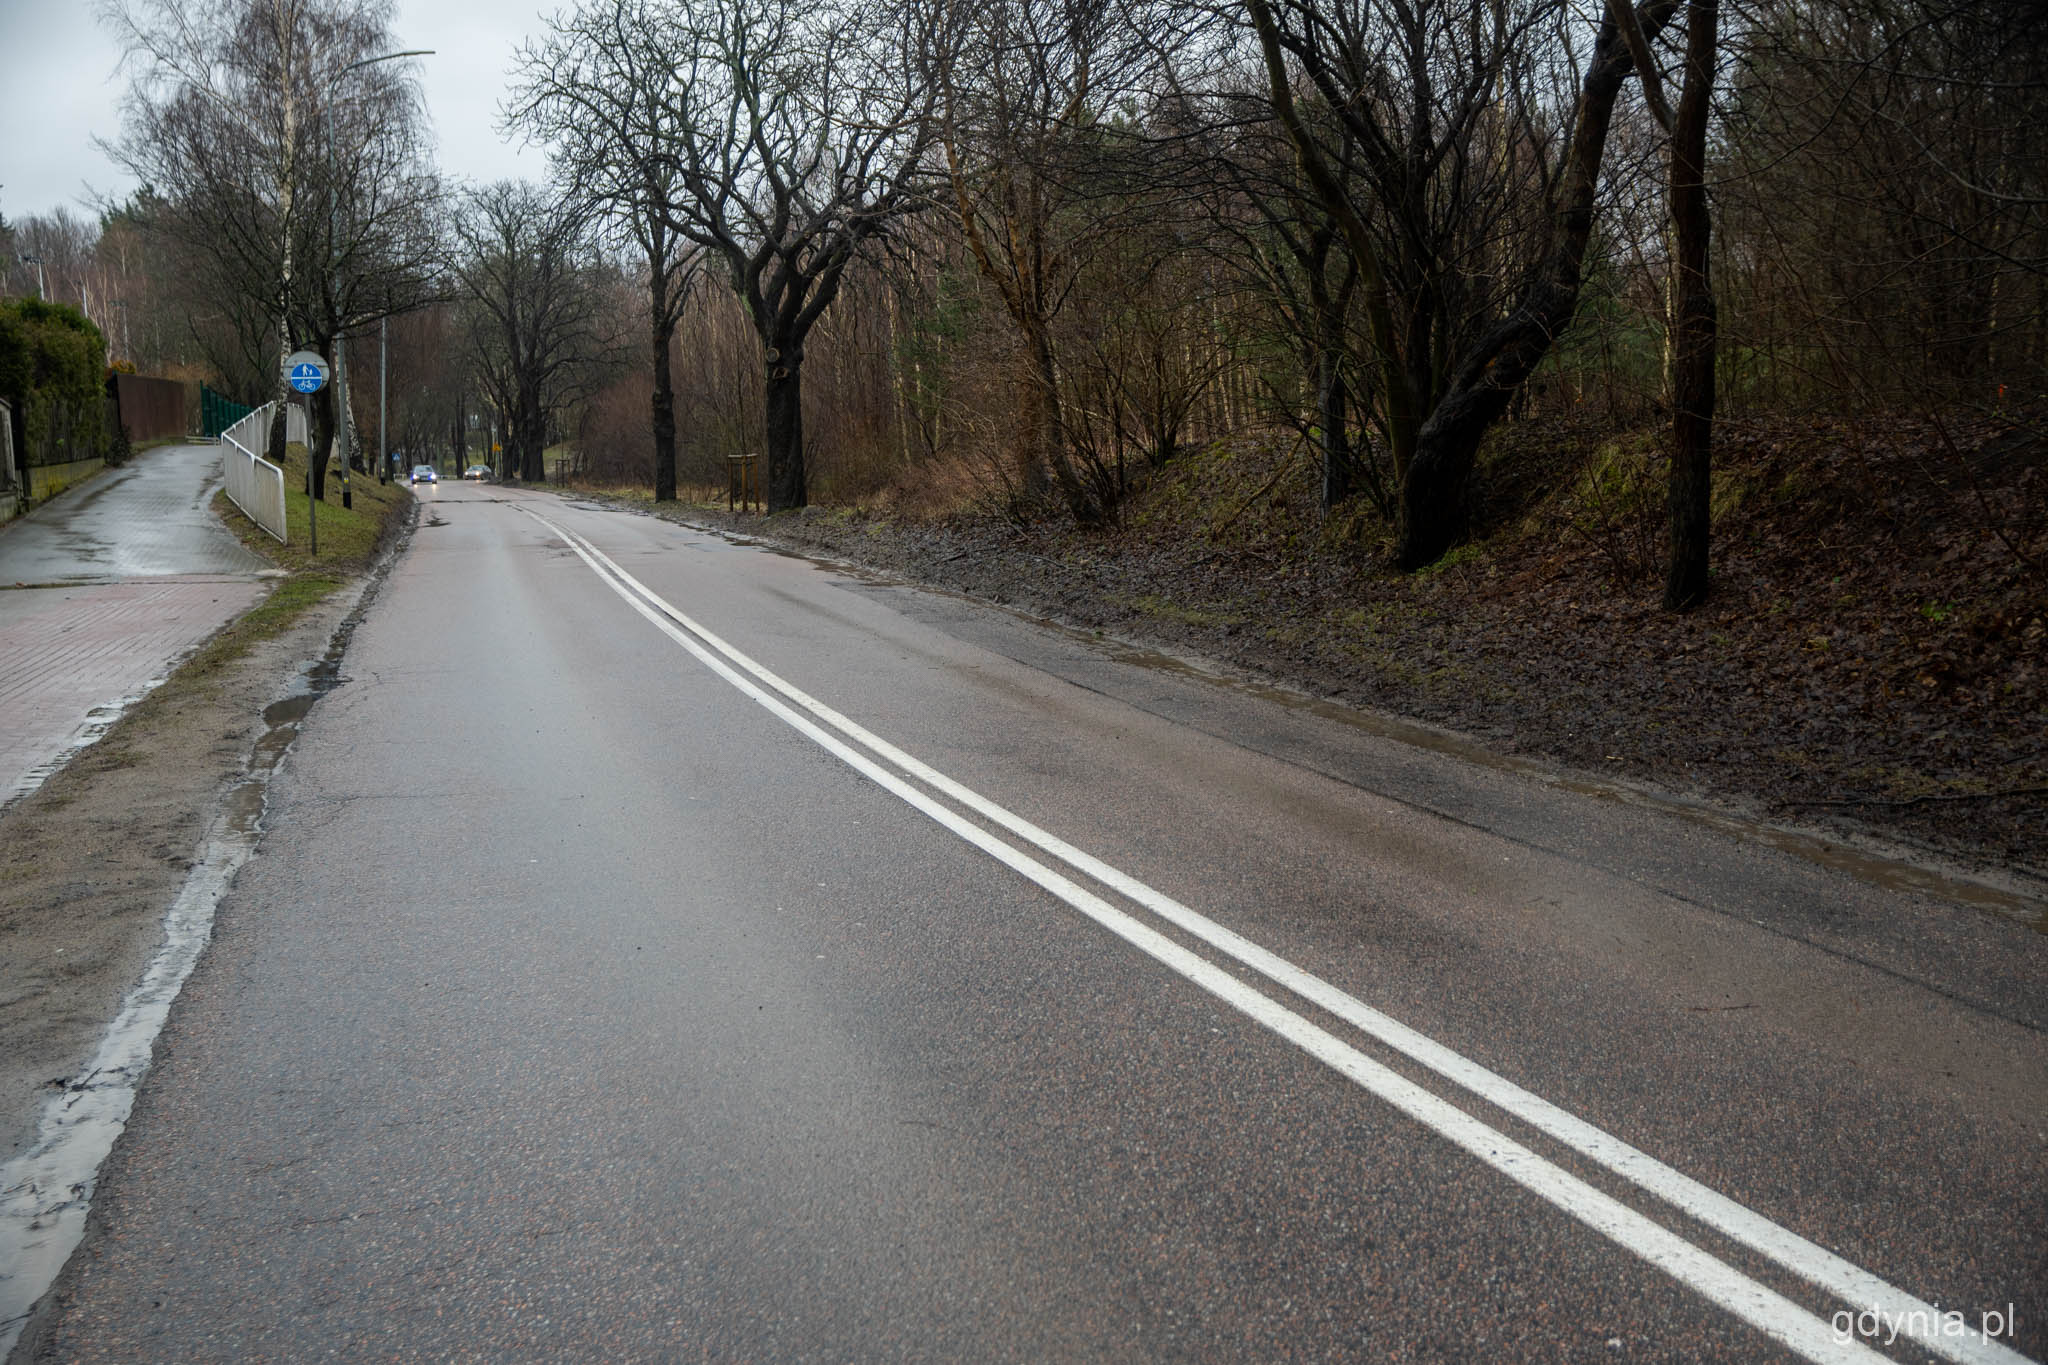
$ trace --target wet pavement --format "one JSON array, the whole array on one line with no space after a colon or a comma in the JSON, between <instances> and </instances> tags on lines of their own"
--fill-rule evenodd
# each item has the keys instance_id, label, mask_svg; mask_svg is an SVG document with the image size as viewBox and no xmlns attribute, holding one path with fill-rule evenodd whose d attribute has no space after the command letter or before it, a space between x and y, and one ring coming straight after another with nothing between
<instances>
[{"instance_id":1,"label":"wet pavement","mask_svg":"<svg viewBox=\"0 0 2048 1365\"><path fill-rule=\"evenodd\" d=\"M208 444L161 447L144 453L89 486L63 496L14 523L0 539L0 585L27 586L57 583L106 583L138 578L190 575L256 576L270 566L244 547L214 516L209 501L221 478L219 447Z\"/></svg>"},{"instance_id":2,"label":"wet pavement","mask_svg":"<svg viewBox=\"0 0 2048 1365\"><path fill-rule=\"evenodd\" d=\"M982 609L533 493L444 488L270 786L259 853L236 876L105 1171L84 1242L24 1347L24 1359L961 1360L2010 1360L2048 1355L2041 1114L2048 1113L2041 935L2010 918L1870 881L1731 833L1443 754ZM1978 1332L1883 1356L1879 1319L1925 1300Z\"/></svg>"},{"instance_id":3,"label":"wet pavement","mask_svg":"<svg viewBox=\"0 0 2048 1365\"><path fill-rule=\"evenodd\" d=\"M167 673L178 659L262 596L270 565L238 542L209 506L220 479L219 451L213 445L184 445L147 451L126 465L0 529L0 803L32 790L82 745L89 743Z\"/></svg>"},{"instance_id":4,"label":"wet pavement","mask_svg":"<svg viewBox=\"0 0 2048 1365\"><path fill-rule=\"evenodd\" d=\"M44 1106L35 1146L0 1170L0 1361L8 1358L31 1308L52 1283L84 1232L98 1169L124 1127L168 1011L211 937L215 907L238 871L256 849L268 786L315 701L339 682L338 666L347 637L347 628L337 634L326 657L305 664L294 690L264 709L265 730L252 751L247 769L223 795L183 887L165 915L163 942L109 1026L87 1065Z\"/></svg>"}]
</instances>

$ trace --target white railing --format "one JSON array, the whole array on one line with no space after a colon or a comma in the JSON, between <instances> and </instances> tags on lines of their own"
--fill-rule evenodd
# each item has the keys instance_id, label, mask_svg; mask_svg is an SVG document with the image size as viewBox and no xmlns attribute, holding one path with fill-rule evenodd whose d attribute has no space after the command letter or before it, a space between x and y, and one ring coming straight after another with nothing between
<instances>
[{"instance_id":1,"label":"white railing","mask_svg":"<svg viewBox=\"0 0 2048 1365\"><path fill-rule=\"evenodd\" d=\"M260 406L223 431L221 441L226 492L231 500L258 525L283 542L287 540L285 514L284 475L282 469L256 453L267 445L270 419L274 403ZM287 441L306 442L305 413L295 405L286 406Z\"/></svg>"}]
</instances>

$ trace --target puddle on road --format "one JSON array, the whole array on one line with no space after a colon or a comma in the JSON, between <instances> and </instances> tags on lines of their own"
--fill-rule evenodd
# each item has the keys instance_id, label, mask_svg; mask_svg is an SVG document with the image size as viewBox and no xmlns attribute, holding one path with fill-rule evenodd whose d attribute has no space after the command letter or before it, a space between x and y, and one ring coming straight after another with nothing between
<instances>
[{"instance_id":1,"label":"puddle on road","mask_svg":"<svg viewBox=\"0 0 2048 1365\"><path fill-rule=\"evenodd\" d=\"M254 744L242 775L224 797L202 843L200 855L165 918L165 939L81 1074L45 1102L36 1145L0 1169L0 1293L0 1360L7 1359L31 1320L36 1307L82 1239L100 1166L123 1130L170 1007L210 940L216 907L259 841L270 782L317 699L347 680L340 673L341 658L361 609L360 605L331 639L327 654L303 666L292 690L264 710L265 731Z\"/></svg>"}]
</instances>

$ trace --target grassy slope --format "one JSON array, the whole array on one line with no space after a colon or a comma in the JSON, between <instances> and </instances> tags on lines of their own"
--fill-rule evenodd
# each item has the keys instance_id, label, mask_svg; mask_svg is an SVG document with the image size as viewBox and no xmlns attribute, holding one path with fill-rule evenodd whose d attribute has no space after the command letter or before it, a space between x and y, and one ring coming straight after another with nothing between
<instances>
[{"instance_id":1,"label":"grassy slope","mask_svg":"<svg viewBox=\"0 0 2048 1365\"><path fill-rule=\"evenodd\" d=\"M206 672L244 654L254 642L285 632L317 603L369 568L376 556L403 523L415 503L409 485L398 483L379 485L373 476L354 475L351 481L351 508L342 508L339 476L330 474L328 494L318 509L319 554L310 550L311 512L305 488L305 448L295 443L286 450L286 521L289 539L282 544L251 521L221 492L213 504L225 524L252 550L287 571L287 576L267 599L221 632L186 667Z\"/></svg>"}]
</instances>

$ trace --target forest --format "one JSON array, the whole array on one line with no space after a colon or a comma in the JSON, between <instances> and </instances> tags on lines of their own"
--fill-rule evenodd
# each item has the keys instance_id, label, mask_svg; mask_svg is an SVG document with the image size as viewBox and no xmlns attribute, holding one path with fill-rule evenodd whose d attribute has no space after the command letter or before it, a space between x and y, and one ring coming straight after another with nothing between
<instances>
[{"instance_id":1,"label":"forest","mask_svg":"<svg viewBox=\"0 0 2048 1365\"><path fill-rule=\"evenodd\" d=\"M8 290L82 306L118 363L268 399L283 351L347 342L346 403L316 411L316 440L367 472L384 449L711 514L737 454L760 457L769 533L1148 638L1600 767L1625 734L1631 771L1750 790L1782 810L1882 806L1937 833L1963 822L2037 859L2048 762L2048 486L2040 439L2048 398L2048 15L2029 0L1012 0L578 0L514 55L497 99L504 131L548 150L551 183L470 183L440 166L386 0L116 0L107 11L132 48L134 81L118 153L145 189L92 222L64 213L0 226Z\"/></svg>"}]
</instances>

